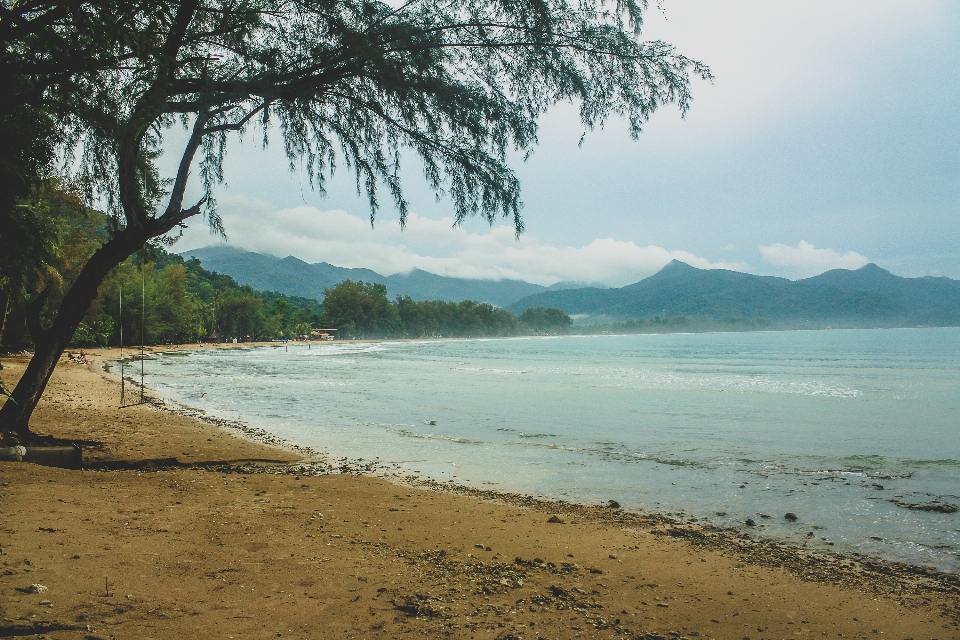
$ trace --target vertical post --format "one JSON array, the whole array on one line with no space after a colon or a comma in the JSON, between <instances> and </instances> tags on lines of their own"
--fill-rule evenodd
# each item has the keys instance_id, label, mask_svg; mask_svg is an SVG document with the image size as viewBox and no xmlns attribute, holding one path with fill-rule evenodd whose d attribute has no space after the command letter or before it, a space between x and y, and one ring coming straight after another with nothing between
<instances>
[{"instance_id":1,"label":"vertical post","mask_svg":"<svg viewBox=\"0 0 960 640\"><path fill-rule=\"evenodd\" d=\"M122 278L121 276L119 287L119 327L120 347L121 393L120 405L122 408L125 404L125 389L124 370L123 347L123 336L122 313Z\"/></svg>"},{"instance_id":2,"label":"vertical post","mask_svg":"<svg viewBox=\"0 0 960 640\"><path fill-rule=\"evenodd\" d=\"M141 308L141 337L140 360L141 369L140 392L140 404L144 403L144 344L145 306L145 286L144 263L144 249L141 247L140 257L141 283L142 287L141 291L142 295Z\"/></svg>"}]
</instances>

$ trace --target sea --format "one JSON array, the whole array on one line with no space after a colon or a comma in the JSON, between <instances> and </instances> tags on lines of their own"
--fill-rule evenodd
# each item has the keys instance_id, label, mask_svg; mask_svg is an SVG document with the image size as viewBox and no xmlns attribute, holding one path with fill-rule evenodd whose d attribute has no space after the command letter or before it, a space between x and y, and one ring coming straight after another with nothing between
<instances>
[{"instance_id":1,"label":"sea","mask_svg":"<svg viewBox=\"0 0 960 640\"><path fill-rule=\"evenodd\" d=\"M457 484L590 504L619 503L625 510L655 511L685 521L706 522L808 547L960 572L960 328L577 336L413 341L301 343L244 349L213 349L161 354L146 362L146 384L166 398L350 461L373 461L385 469Z\"/></svg>"}]
</instances>

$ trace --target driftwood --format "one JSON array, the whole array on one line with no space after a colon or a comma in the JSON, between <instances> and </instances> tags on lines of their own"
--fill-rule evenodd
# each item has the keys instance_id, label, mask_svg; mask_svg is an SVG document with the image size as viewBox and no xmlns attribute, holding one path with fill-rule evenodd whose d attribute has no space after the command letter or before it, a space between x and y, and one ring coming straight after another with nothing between
<instances>
[{"instance_id":1,"label":"driftwood","mask_svg":"<svg viewBox=\"0 0 960 640\"><path fill-rule=\"evenodd\" d=\"M0 448L0 461L6 461L27 462L41 465L73 469L80 469L82 461L81 450L77 444L65 446L44 446L29 447L19 446Z\"/></svg>"},{"instance_id":2,"label":"driftwood","mask_svg":"<svg viewBox=\"0 0 960 640\"><path fill-rule=\"evenodd\" d=\"M89 625L68 623L52 621L50 622L41 622L4 624L0 624L0 637L33 636L37 634L43 634L58 631L90 631ZM85 637L96 637L89 635ZM1 452L6 449L0 449Z\"/></svg>"}]
</instances>

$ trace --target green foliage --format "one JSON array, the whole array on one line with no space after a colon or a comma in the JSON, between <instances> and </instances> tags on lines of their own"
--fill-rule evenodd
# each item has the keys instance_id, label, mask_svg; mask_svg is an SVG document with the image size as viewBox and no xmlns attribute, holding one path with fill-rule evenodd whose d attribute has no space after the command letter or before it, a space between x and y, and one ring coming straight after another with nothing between
<instances>
[{"instance_id":1,"label":"green foliage","mask_svg":"<svg viewBox=\"0 0 960 640\"><path fill-rule=\"evenodd\" d=\"M117 267L104 282L96 304L88 314L74 338L74 345L104 344L104 335L110 344L119 344L121 326L113 327L113 318L121 318L124 345L140 344L141 316L143 321L143 339L146 344L185 343L200 341L267 340L308 335L320 307L317 301L274 293L257 291L248 286L240 286L230 277L205 270L196 259L184 261L181 256L168 253L160 247L152 247L143 254L144 262L141 268L139 255ZM123 308L120 312L121 287Z\"/></svg>"},{"instance_id":2,"label":"green foliage","mask_svg":"<svg viewBox=\"0 0 960 640\"><path fill-rule=\"evenodd\" d=\"M396 304L401 323L404 337L457 337L480 336L503 336L516 335L522 332L519 322L513 314L489 304L472 301L453 302L437 301L414 301L409 297L397 297Z\"/></svg>"},{"instance_id":3,"label":"green foliage","mask_svg":"<svg viewBox=\"0 0 960 640\"><path fill-rule=\"evenodd\" d=\"M308 335L321 307L317 301L239 286L231 277L207 271L194 259L186 261L157 244L150 245L113 269L100 286L98 294L72 336L71 347L119 345L122 331L124 345L140 344L141 336L146 344L194 342L198 340L257 340ZM0 337L0 348L7 350L27 348L33 344L25 324L26 305L43 288L50 303L40 311L42 324L49 324L65 290L109 232L109 217L84 205L78 192L54 179L34 188L29 198L23 199L0 236L7 251L0 252L0 304L7 304L5 330Z\"/></svg>"},{"instance_id":4,"label":"green foliage","mask_svg":"<svg viewBox=\"0 0 960 640\"><path fill-rule=\"evenodd\" d=\"M49 222L30 207L21 205L13 208L3 220L0 236L0 290L5 302L8 297L16 301L35 291L42 278L45 266L51 263L56 251L56 237L55 230Z\"/></svg>"},{"instance_id":5,"label":"green foliage","mask_svg":"<svg viewBox=\"0 0 960 640\"><path fill-rule=\"evenodd\" d=\"M558 309L541 309L538 317L544 318L540 326L533 326L520 320L509 312L489 304L472 301L450 302L440 300L430 301L417 301L407 296L397 296L394 302L387 298L385 285L346 280L326 290L320 319L324 326L338 329L338 337L345 338L404 337L408 338L441 337L510 336L529 333L558 332L569 326L572 321Z\"/></svg>"},{"instance_id":6,"label":"green foliage","mask_svg":"<svg viewBox=\"0 0 960 640\"><path fill-rule=\"evenodd\" d=\"M54 158L54 146L57 141L55 134L55 123L48 113L33 106L6 97L2 102L4 106L0 108L0 219L12 215L17 200L27 196L32 188L36 187L49 172Z\"/></svg>"},{"instance_id":7,"label":"green foliage","mask_svg":"<svg viewBox=\"0 0 960 640\"><path fill-rule=\"evenodd\" d=\"M337 328L342 337L377 337L395 335L401 328L396 306L388 301L386 286L379 283L368 283L347 280L324 291L323 316L324 324Z\"/></svg>"},{"instance_id":8,"label":"green foliage","mask_svg":"<svg viewBox=\"0 0 960 640\"><path fill-rule=\"evenodd\" d=\"M16 206L0 228L0 313L5 309L7 319L0 334L0 344L21 347L29 341L22 318L25 304L45 290L46 306L40 310L41 320L49 321L68 286L76 277L83 265L104 237L105 216L85 206L76 187L52 178L32 186L27 196L18 200Z\"/></svg>"},{"instance_id":9,"label":"green foliage","mask_svg":"<svg viewBox=\"0 0 960 640\"><path fill-rule=\"evenodd\" d=\"M566 333L572 324L572 319L560 309L554 308L535 307L526 309L520 316L520 320L529 327L536 333L545 333L549 334Z\"/></svg>"},{"instance_id":10,"label":"green foliage","mask_svg":"<svg viewBox=\"0 0 960 640\"><path fill-rule=\"evenodd\" d=\"M72 341L75 346L89 346L93 345L105 347L108 346L115 330L115 320L101 311L94 317L81 322L74 336Z\"/></svg>"}]
</instances>

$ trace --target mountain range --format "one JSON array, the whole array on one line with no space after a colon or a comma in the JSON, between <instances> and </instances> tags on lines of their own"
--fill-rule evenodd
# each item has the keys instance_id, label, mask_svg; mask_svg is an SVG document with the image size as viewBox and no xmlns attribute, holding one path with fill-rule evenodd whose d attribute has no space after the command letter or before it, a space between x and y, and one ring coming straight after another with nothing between
<instances>
[{"instance_id":1,"label":"mountain range","mask_svg":"<svg viewBox=\"0 0 960 640\"><path fill-rule=\"evenodd\" d=\"M652 276L622 288L606 289L586 288L563 291L539 292L507 306L508 310L519 313L530 307L556 307L575 317L612 320L659 317L728 318L759 318L786 326L834 327L960 325L960 281L942 277L904 278L893 274L872 263L855 270L835 269L814 277L795 281L777 277L755 275L719 269L699 269L675 260Z\"/></svg>"},{"instance_id":2,"label":"mountain range","mask_svg":"<svg viewBox=\"0 0 960 640\"><path fill-rule=\"evenodd\" d=\"M241 284L249 284L255 288L323 300L323 290L347 279L386 284L389 296L406 295L418 300L485 301L518 314L531 307L557 307L582 323L619 321L637 318L687 317L704 319L757 318L785 327L807 327L960 326L960 281L944 277L903 278L872 263L855 270L835 269L811 278L794 281L785 278L762 276L720 269L700 269L675 260L654 275L624 287L606 289L568 282L549 287L516 280L495 281L444 277L416 269L408 273L383 276L371 270L339 267L324 262L310 264L291 256L279 258L227 246L214 246L183 252L184 258L197 257L206 269L230 275Z\"/></svg>"},{"instance_id":3,"label":"mountain range","mask_svg":"<svg viewBox=\"0 0 960 640\"><path fill-rule=\"evenodd\" d=\"M232 276L241 285L248 284L256 289L265 290L323 300L325 290L347 279L386 284L390 298L397 295L408 296L416 300L444 300L456 302L470 300L489 303L502 308L529 295L552 290L544 286L516 280L503 280L497 281L446 277L415 269L408 273L383 276L369 269L339 267L323 262L310 264L292 256L281 258L252 252L229 246L213 245L199 249L186 251L181 254L184 258L196 257L206 269ZM553 289L583 286L582 283L568 282L552 286Z\"/></svg>"}]
</instances>

